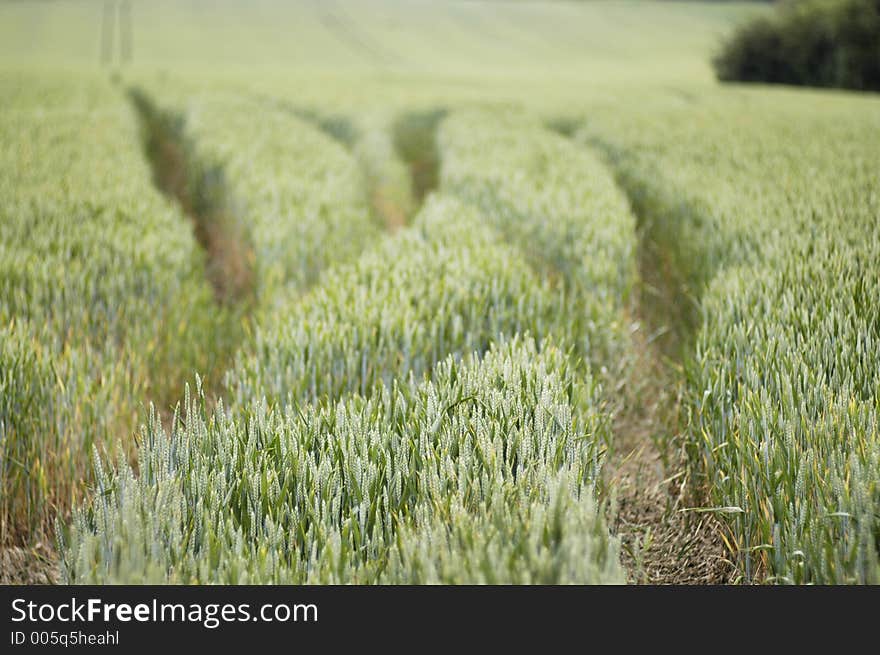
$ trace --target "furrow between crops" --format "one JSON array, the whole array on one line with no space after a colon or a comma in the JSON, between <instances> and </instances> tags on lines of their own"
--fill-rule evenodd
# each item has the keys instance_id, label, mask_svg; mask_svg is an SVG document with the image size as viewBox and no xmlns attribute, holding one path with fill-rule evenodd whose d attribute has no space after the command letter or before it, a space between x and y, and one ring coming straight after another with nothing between
<instances>
[{"instance_id":1,"label":"furrow between crops","mask_svg":"<svg viewBox=\"0 0 880 655\"><path fill-rule=\"evenodd\" d=\"M438 187L439 181L441 160L436 138L439 124L447 114L447 109L437 108L427 111L406 113L398 116L393 125L394 144L397 154L407 165L410 173L412 194L415 201L420 207L427 195Z\"/></svg>"},{"instance_id":2,"label":"furrow between crops","mask_svg":"<svg viewBox=\"0 0 880 655\"><path fill-rule=\"evenodd\" d=\"M702 513L718 517L738 580L748 583L866 583L880 579L877 552L877 463L878 369L873 359L878 322L876 268L870 265L878 252L876 176L877 148L876 107L865 105L873 120L859 125L853 107L830 102L808 115L796 114L777 97L762 106L748 95L731 93L702 104L698 121L679 100L658 99L649 121L621 121L601 111L577 133L579 142L610 141L609 156L659 229L663 245L700 304L698 329L683 360L681 443L685 446L691 488L703 492ZM754 102L743 125L727 125L733 102Z\"/></svg>"},{"instance_id":3,"label":"furrow between crops","mask_svg":"<svg viewBox=\"0 0 880 655\"><path fill-rule=\"evenodd\" d=\"M611 524L622 544L625 565L633 582L656 584L708 584L728 582L733 572L720 537L721 527L711 515L684 511L699 503L688 480L686 460L681 448L679 403L683 358L691 345L699 309L684 272L670 251L671 245L641 186L620 164L620 153L612 152L603 142L592 140L578 145L597 152L624 195L636 220L635 260L638 272L626 310L629 340L628 356L618 394L609 400L617 405L613 426L614 439L604 471L609 492L616 501ZM571 139L579 123L563 120L549 123L547 127Z\"/></svg>"},{"instance_id":4,"label":"furrow between crops","mask_svg":"<svg viewBox=\"0 0 880 655\"><path fill-rule=\"evenodd\" d=\"M252 295L254 286L253 249L245 227L232 211L232 203L228 196L222 167L206 165L195 158L192 147L188 145L183 120L172 112L163 111L141 90L134 88L128 93L142 123L145 151L153 171L155 184L164 194L176 201L192 222L195 236L207 255L207 274L218 301L225 304L242 302Z\"/></svg>"},{"instance_id":5,"label":"furrow between crops","mask_svg":"<svg viewBox=\"0 0 880 655\"><path fill-rule=\"evenodd\" d=\"M162 109L142 90L133 87L129 92L129 98L140 120L144 152L152 170L154 184L164 194L177 204L192 223L193 233L203 252L205 274L213 290L215 304L209 316L201 318L207 324L199 336L198 349L206 354L201 370L181 369L164 381L159 406L164 420L171 420L172 405L181 399L185 384L196 373L200 376L205 393L213 404L222 391L223 378L244 338L254 305L256 277L254 248L246 227L233 209L235 205L226 186L223 167L200 161L186 131L183 118L173 112Z\"/></svg>"},{"instance_id":6,"label":"furrow between crops","mask_svg":"<svg viewBox=\"0 0 880 655\"><path fill-rule=\"evenodd\" d=\"M410 223L421 208L428 194L439 186L440 156L436 141L437 128L447 113L447 109L437 108L395 115L391 112L361 112L355 120L341 114L327 114L315 109L297 107L286 101L270 97L262 97L267 101L312 124L348 149L357 160L363 173L372 211L378 222L392 233Z\"/></svg>"},{"instance_id":7,"label":"furrow between crops","mask_svg":"<svg viewBox=\"0 0 880 655\"><path fill-rule=\"evenodd\" d=\"M729 581L733 573L720 537L722 528L711 515L684 511L691 507L705 504L702 497L695 497L687 476L687 466L679 436L681 431L679 401L682 378L682 353L691 333L685 317L688 311L679 276L661 245L652 237L650 226L632 204L639 223L637 253L638 277L627 313L629 318L631 360L617 400L620 404L613 423L614 443L605 467L606 479L617 505L612 528L621 540L626 565L634 582L654 584L721 584Z\"/></svg>"},{"instance_id":8,"label":"furrow between crops","mask_svg":"<svg viewBox=\"0 0 880 655\"><path fill-rule=\"evenodd\" d=\"M210 369L215 331L212 292L205 278L202 253L186 223L152 186L150 169L142 155L139 125L125 99L104 79L86 77L73 82L66 78L39 83L39 93L4 106L0 182L5 200L0 218L4 233L0 271L0 507L0 544L20 547L0 552L0 580L52 579L52 534L55 521L66 521L70 507L93 482L92 463L95 454L125 458L133 452L138 409L151 401L164 410L178 392L173 384L193 371ZM80 107L73 90L84 91L89 103ZM4 90L15 88L3 79Z\"/></svg>"},{"instance_id":9,"label":"furrow between crops","mask_svg":"<svg viewBox=\"0 0 880 655\"><path fill-rule=\"evenodd\" d=\"M374 220L382 227L392 233L407 225L419 211L422 198L415 199L414 184L407 162L400 157L395 138L395 128L390 112L358 112L355 120L344 114L328 114L316 109L296 106L285 100L267 96L260 96L263 100L311 124L345 147L356 160L363 176L368 201Z\"/></svg>"},{"instance_id":10,"label":"furrow between crops","mask_svg":"<svg viewBox=\"0 0 880 655\"><path fill-rule=\"evenodd\" d=\"M479 206L507 239L524 253L535 271L569 298L564 313L573 326L568 332L577 357L584 358L598 374L613 423L603 473L606 498L613 499L611 522L623 546L623 561L632 582L672 583L721 581L725 570L723 551L717 544L712 521L677 511L684 506L683 461L669 445L677 431L677 386L680 376L675 360L686 329L679 323L681 286L674 267L653 239L643 216L633 216L631 204L605 161L593 149L574 144L522 115L491 116L461 113L445 123L441 134L444 151L444 184Z\"/></svg>"}]
</instances>

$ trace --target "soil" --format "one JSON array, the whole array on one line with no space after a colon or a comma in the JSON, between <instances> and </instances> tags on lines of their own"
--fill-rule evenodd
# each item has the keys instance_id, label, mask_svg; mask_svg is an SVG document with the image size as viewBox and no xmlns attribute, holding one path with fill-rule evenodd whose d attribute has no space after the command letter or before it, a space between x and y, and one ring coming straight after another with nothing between
<instances>
[{"instance_id":1,"label":"soil","mask_svg":"<svg viewBox=\"0 0 880 655\"><path fill-rule=\"evenodd\" d=\"M696 505L685 476L686 468L682 455L662 445L675 431L675 416L677 408L675 383L662 361L655 360L650 344L646 344L643 333L636 331L634 339L642 350L638 356L644 360L633 371L630 383L635 386L627 396L614 422L615 446L605 466L606 483L615 494L616 508L611 523L612 532L618 535L623 545L623 561L631 582L653 584L723 584L732 582L735 572L720 536L723 528L711 514L681 511Z\"/></svg>"},{"instance_id":2,"label":"soil","mask_svg":"<svg viewBox=\"0 0 880 655\"><path fill-rule=\"evenodd\" d=\"M59 576L57 556L53 549L42 542L39 542L32 547L27 548L19 547L8 547L0 549L0 584L21 584L40 585L57 584Z\"/></svg>"},{"instance_id":3,"label":"soil","mask_svg":"<svg viewBox=\"0 0 880 655\"><path fill-rule=\"evenodd\" d=\"M643 233L639 254L640 280L631 312L631 333L633 360L629 364L613 426L616 441L604 468L606 486L613 494L611 529L622 541L622 560L631 582L646 584L725 584L734 581L736 574L721 536L724 528L712 514L682 511L704 504L687 477L687 467L678 436L681 356L690 341L684 321L689 314L688 299L661 250Z\"/></svg>"},{"instance_id":4,"label":"soil","mask_svg":"<svg viewBox=\"0 0 880 655\"><path fill-rule=\"evenodd\" d=\"M223 182L216 182L210 187L216 187L212 198L199 189L210 186L201 181L189 179L186 155L181 136L175 134L163 124L161 118L148 116L143 119L149 127L148 157L153 168L155 185L167 196L178 202L185 215L192 221L195 238L207 254L207 274L217 300L222 303L236 303L248 298L253 292L255 281L253 249L243 227L225 206L222 194L218 189ZM195 194L205 196L197 200Z\"/></svg>"},{"instance_id":5,"label":"soil","mask_svg":"<svg viewBox=\"0 0 880 655\"><path fill-rule=\"evenodd\" d=\"M374 213L381 219L385 227L389 232L394 233L406 225L408 221L407 214L404 208L395 202L384 192L380 189L375 189L372 194L372 205Z\"/></svg>"}]
</instances>

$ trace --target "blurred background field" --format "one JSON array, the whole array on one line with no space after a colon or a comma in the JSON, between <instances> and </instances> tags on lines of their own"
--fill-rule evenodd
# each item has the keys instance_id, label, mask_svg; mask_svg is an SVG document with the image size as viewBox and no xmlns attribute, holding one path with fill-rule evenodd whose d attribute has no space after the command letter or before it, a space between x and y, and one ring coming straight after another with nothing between
<instances>
[{"instance_id":1,"label":"blurred background field","mask_svg":"<svg viewBox=\"0 0 880 655\"><path fill-rule=\"evenodd\" d=\"M615 1L583 2L455 1L435 3L408 0L284 2L279 0L242 3L229 0L218 2L132 1L131 6L131 62L137 70L177 72L213 77L234 76L244 81L281 75L339 78L337 92L364 99L375 89L402 85L413 93L428 82L475 96L499 88L528 98L546 87L568 87L577 94L584 85L679 84L710 84L713 78L709 59L721 36L738 22L768 11L766 3ZM46 2L7 2L0 4L0 61L5 68L94 69L101 57L105 2L61 1Z\"/></svg>"}]
</instances>

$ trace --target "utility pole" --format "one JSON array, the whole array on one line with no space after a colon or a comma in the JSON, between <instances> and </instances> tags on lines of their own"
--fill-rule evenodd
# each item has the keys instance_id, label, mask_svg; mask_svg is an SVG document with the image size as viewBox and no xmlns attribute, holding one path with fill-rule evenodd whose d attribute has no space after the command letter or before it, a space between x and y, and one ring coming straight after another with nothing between
<instances>
[{"instance_id":1,"label":"utility pole","mask_svg":"<svg viewBox=\"0 0 880 655\"><path fill-rule=\"evenodd\" d=\"M114 0L105 0L103 8L101 34L101 63L106 66L112 65L114 38L114 31L116 20L116 4Z\"/></svg>"},{"instance_id":2,"label":"utility pole","mask_svg":"<svg viewBox=\"0 0 880 655\"><path fill-rule=\"evenodd\" d=\"M131 4L130 0L123 0L119 10L120 30L121 62L124 64L131 64L133 57L133 37L132 14Z\"/></svg>"},{"instance_id":3,"label":"utility pole","mask_svg":"<svg viewBox=\"0 0 880 655\"><path fill-rule=\"evenodd\" d=\"M118 32L119 50L119 65L130 64L133 59L133 30L132 9L130 0L105 0L103 7L101 31L101 63L106 66L112 66L114 62L116 32Z\"/></svg>"}]
</instances>

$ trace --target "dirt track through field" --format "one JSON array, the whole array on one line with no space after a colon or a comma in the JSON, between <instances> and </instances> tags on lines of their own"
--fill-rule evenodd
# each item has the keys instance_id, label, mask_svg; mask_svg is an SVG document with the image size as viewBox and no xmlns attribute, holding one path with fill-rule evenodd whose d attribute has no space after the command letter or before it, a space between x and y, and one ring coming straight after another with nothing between
<instances>
[{"instance_id":1,"label":"dirt track through field","mask_svg":"<svg viewBox=\"0 0 880 655\"><path fill-rule=\"evenodd\" d=\"M192 153L188 152L181 120L157 107L146 94L134 88L129 94L143 127L145 152L153 171L155 185L167 196L176 202L192 222L195 237L207 255L207 274L218 301L227 305L245 301L253 292L255 281L253 248L250 243L245 228L230 209L231 204L226 195L223 169L208 167L192 162Z\"/></svg>"},{"instance_id":2,"label":"dirt track through field","mask_svg":"<svg viewBox=\"0 0 880 655\"><path fill-rule=\"evenodd\" d=\"M418 205L422 204L426 196L439 185L440 156L436 143L436 134L438 126L447 113L442 107L433 110L405 114L398 117L393 127L395 147L398 155L408 166L412 182L412 191Z\"/></svg>"},{"instance_id":3,"label":"dirt track through field","mask_svg":"<svg viewBox=\"0 0 880 655\"><path fill-rule=\"evenodd\" d=\"M200 342L190 345L205 354L199 371L181 370L170 378L157 381L155 388L160 390L160 397L149 399L156 404L165 425L169 429L174 407L183 397L185 384L193 385L195 372L199 374L206 397L211 405L221 396L224 376L231 366L236 352L245 340L256 299L256 257L247 227L233 209L237 205L227 189L223 168L199 159L197 145L188 141L183 118L156 105L151 98L138 89L130 89L129 97L141 123L144 154L152 169L155 186L179 207L192 224L194 237L204 253L205 274L214 292L215 305L205 324Z\"/></svg>"},{"instance_id":4,"label":"dirt track through field","mask_svg":"<svg viewBox=\"0 0 880 655\"><path fill-rule=\"evenodd\" d=\"M207 397L211 402L219 396L223 377L244 334L255 282L253 250L239 223L230 211L221 170L195 166L187 149L180 120L158 108L146 94L137 89L130 89L128 95L141 126L144 154L152 170L154 185L179 206L192 223L193 233L205 256L205 272L217 302L213 320L206 322L202 341L189 345L206 353L204 369L198 371ZM5 547L0 550L0 584L42 584L58 582L59 564L53 537L44 535L32 535L32 541L23 547ZM194 371L181 368L169 376L165 370L162 378L153 380L149 387L156 390L156 396L144 399L144 404L154 403L166 427L170 428L173 406L182 399L184 384L194 383Z\"/></svg>"},{"instance_id":5,"label":"dirt track through field","mask_svg":"<svg viewBox=\"0 0 880 655\"><path fill-rule=\"evenodd\" d=\"M680 286L672 267L650 235L650 226L642 225L639 230L638 262L640 275L630 313L633 360L627 374L614 424L615 443L604 469L607 484L617 498L610 528L622 539L623 561L632 582L651 584L723 584L731 581L734 571L720 537L722 526L712 515L686 511L701 503L687 478L687 467L679 443L679 392L681 381L681 355L689 342L682 340L682 327L676 324L676 309L682 309Z\"/></svg>"},{"instance_id":6,"label":"dirt track through field","mask_svg":"<svg viewBox=\"0 0 880 655\"><path fill-rule=\"evenodd\" d=\"M393 141L394 154L407 169L409 176L409 189L387 188L378 182L363 161L359 162L363 172L371 209L375 217L391 233L407 225L418 212L427 195L439 185L440 156L436 146L436 129L447 112L443 107L419 112L412 112L398 115L389 127L389 138ZM260 96L263 100L313 125L351 152L355 150L358 137L357 129L348 116L325 114L315 110L297 107L284 100L267 96ZM406 198L412 202L401 202L401 198Z\"/></svg>"},{"instance_id":7,"label":"dirt track through field","mask_svg":"<svg viewBox=\"0 0 880 655\"><path fill-rule=\"evenodd\" d=\"M680 438L682 426L679 404L685 358L692 347L700 313L693 295L659 238L649 207L644 203L637 184L628 178L616 153L606 144L593 139L587 144L600 154L626 196L637 222L637 255L638 277L628 312L632 357L621 384L610 400L616 404L613 427L614 443L604 467L605 486L613 500L610 528L621 540L623 561L631 582L645 584L723 584L735 581L736 571L722 538L724 527L712 514L690 511L704 505L704 495L688 478L688 468ZM580 120L561 118L548 122L548 127L570 140L580 125Z\"/></svg>"}]
</instances>

